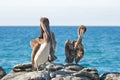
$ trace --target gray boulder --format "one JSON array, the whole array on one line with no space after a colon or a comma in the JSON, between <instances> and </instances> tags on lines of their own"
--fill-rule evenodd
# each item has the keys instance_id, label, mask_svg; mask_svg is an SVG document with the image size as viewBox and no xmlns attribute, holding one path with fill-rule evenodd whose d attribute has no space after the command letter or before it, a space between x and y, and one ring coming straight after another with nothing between
<instances>
[{"instance_id":1,"label":"gray boulder","mask_svg":"<svg viewBox=\"0 0 120 80\"><path fill-rule=\"evenodd\" d=\"M2 80L99 80L99 78L98 71L96 69L90 68L85 68L80 65L72 64L63 65L63 64L47 63L45 65L39 66L39 71L32 71L32 67L30 63L27 63L23 64L19 64L14 66L12 71L4 77L3 76Z\"/></svg>"},{"instance_id":2,"label":"gray boulder","mask_svg":"<svg viewBox=\"0 0 120 80\"><path fill-rule=\"evenodd\" d=\"M98 71L96 69L90 68L84 68L78 72L72 74L73 76L78 77L85 77L91 80L99 80L99 78Z\"/></svg>"},{"instance_id":3,"label":"gray boulder","mask_svg":"<svg viewBox=\"0 0 120 80\"><path fill-rule=\"evenodd\" d=\"M120 80L120 73L118 72L106 72L108 73L104 73L100 78L100 80Z\"/></svg>"},{"instance_id":4,"label":"gray boulder","mask_svg":"<svg viewBox=\"0 0 120 80\"><path fill-rule=\"evenodd\" d=\"M50 80L50 78L47 71L40 71L36 72L38 71L28 72L15 72L13 71L8 74L6 75L8 76L3 77L2 80Z\"/></svg>"},{"instance_id":5,"label":"gray boulder","mask_svg":"<svg viewBox=\"0 0 120 80\"><path fill-rule=\"evenodd\" d=\"M27 72L32 71L32 64L30 63L26 63L24 64L18 64L13 67L13 71L16 72L29 71Z\"/></svg>"},{"instance_id":6,"label":"gray boulder","mask_svg":"<svg viewBox=\"0 0 120 80\"><path fill-rule=\"evenodd\" d=\"M6 75L6 73L2 67L0 65L0 79Z\"/></svg>"}]
</instances>

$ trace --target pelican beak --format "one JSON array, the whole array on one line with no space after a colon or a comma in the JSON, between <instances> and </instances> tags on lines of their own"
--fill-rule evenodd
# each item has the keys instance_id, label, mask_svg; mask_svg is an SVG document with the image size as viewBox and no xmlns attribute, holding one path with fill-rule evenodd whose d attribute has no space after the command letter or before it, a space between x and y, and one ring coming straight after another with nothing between
<instances>
[{"instance_id":1,"label":"pelican beak","mask_svg":"<svg viewBox=\"0 0 120 80\"><path fill-rule=\"evenodd\" d=\"M83 28L82 30L81 28L80 33L78 37L79 40L81 40L83 36L84 32Z\"/></svg>"},{"instance_id":2,"label":"pelican beak","mask_svg":"<svg viewBox=\"0 0 120 80\"><path fill-rule=\"evenodd\" d=\"M78 42L80 42L83 36L84 32L83 28L82 30L81 28L80 33L78 36Z\"/></svg>"},{"instance_id":3,"label":"pelican beak","mask_svg":"<svg viewBox=\"0 0 120 80\"><path fill-rule=\"evenodd\" d=\"M50 33L45 24L41 23L41 26L45 32L46 32L49 37L50 35Z\"/></svg>"}]
</instances>

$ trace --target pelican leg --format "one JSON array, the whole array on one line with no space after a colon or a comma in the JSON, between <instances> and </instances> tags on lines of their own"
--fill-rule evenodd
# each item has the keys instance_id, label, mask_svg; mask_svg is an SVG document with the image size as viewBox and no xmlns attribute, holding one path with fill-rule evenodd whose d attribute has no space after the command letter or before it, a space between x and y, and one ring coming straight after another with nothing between
<instances>
[{"instance_id":1,"label":"pelican leg","mask_svg":"<svg viewBox=\"0 0 120 80\"><path fill-rule=\"evenodd\" d=\"M80 59L81 58L77 56L75 59L75 63L78 64L78 63Z\"/></svg>"},{"instance_id":2,"label":"pelican leg","mask_svg":"<svg viewBox=\"0 0 120 80\"><path fill-rule=\"evenodd\" d=\"M40 70L38 69L39 67L37 63L37 72Z\"/></svg>"},{"instance_id":3,"label":"pelican leg","mask_svg":"<svg viewBox=\"0 0 120 80\"><path fill-rule=\"evenodd\" d=\"M68 63L69 63L69 57L66 57L65 62Z\"/></svg>"}]
</instances>

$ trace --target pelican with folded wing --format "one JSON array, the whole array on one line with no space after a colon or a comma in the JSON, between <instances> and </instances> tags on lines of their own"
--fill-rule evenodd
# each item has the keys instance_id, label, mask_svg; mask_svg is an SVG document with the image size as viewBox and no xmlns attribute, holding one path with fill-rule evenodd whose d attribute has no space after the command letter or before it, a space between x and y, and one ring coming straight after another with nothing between
<instances>
[{"instance_id":1,"label":"pelican with folded wing","mask_svg":"<svg viewBox=\"0 0 120 80\"><path fill-rule=\"evenodd\" d=\"M57 59L58 58L54 55L56 46L56 41L55 37L54 32L51 32L50 29L49 25L49 21L47 17L46 19L48 20L48 22L47 26L46 26L49 31L50 31L50 35L51 37L50 36L51 41L50 39L51 43L50 48L50 52L49 56L48 61L51 62ZM40 25L40 36L35 38L36 39L34 39L30 41L30 45L32 49L32 53L35 53L30 56L34 57L32 59L33 59L41 44L43 40L43 34L44 32L41 26L41 23ZM39 21L41 22L41 20ZM32 61L33 61L34 60L32 60Z\"/></svg>"},{"instance_id":2,"label":"pelican with folded wing","mask_svg":"<svg viewBox=\"0 0 120 80\"><path fill-rule=\"evenodd\" d=\"M54 46L50 44L52 44L52 40L51 42L52 38L51 40L51 35L49 27L49 20L46 18L41 18L40 23L41 29L41 33L42 33L40 37L38 38L33 39L35 40L30 41L31 46L33 50L32 49L31 61L32 59L32 64L33 68L37 68L38 70L38 67L42 64L46 63L48 60L48 58L50 54L51 45L52 47Z\"/></svg>"},{"instance_id":3,"label":"pelican with folded wing","mask_svg":"<svg viewBox=\"0 0 120 80\"><path fill-rule=\"evenodd\" d=\"M78 39L74 40L69 41L71 40L66 40L65 45L65 53L66 57L65 62L67 63L71 63L75 60L76 65L83 56L84 54L84 49L82 43L82 39L83 35L86 31L86 27L83 25L81 25L78 29Z\"/></svg>"}]
</instances>

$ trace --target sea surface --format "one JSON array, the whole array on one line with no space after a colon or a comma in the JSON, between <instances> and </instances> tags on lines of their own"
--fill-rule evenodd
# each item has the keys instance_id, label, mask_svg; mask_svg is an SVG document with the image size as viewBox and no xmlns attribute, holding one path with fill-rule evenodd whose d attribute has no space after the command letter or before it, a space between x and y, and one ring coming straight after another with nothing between
<instances>
[{"instance_id":1,"label":"sea surface","mask_svg":"<svg viewBox=\"0 0 120 80\"><path fill-rule=\"evenodd\" d=\"M92 67L97 69L100 75L101 74L107 72L120 72L120 27L112 26L113 27L105 26L87 26L87 30L83 38L83 43L85 52L84 56L79 62L80 65L87 67ZM20 26L13 26L15 27L9 26L1 26L0 29L0 66L2 66L5 70L7 73L11 71L12 67L17 64L23 63L30 62L30 58L32 49L31 48L29 43L30 41L31 40L40 35L40 31L39 26L26 26L28 27ZM57 63L60 63L65 64L65 57L64 48L64 44L67 39L72 40L77 39L77 26L55 26L51 27L51 32L52 30L55 34L56 39L57 43L55 54L58 58L53 62Z\"/></svg>"}]
</instances>

